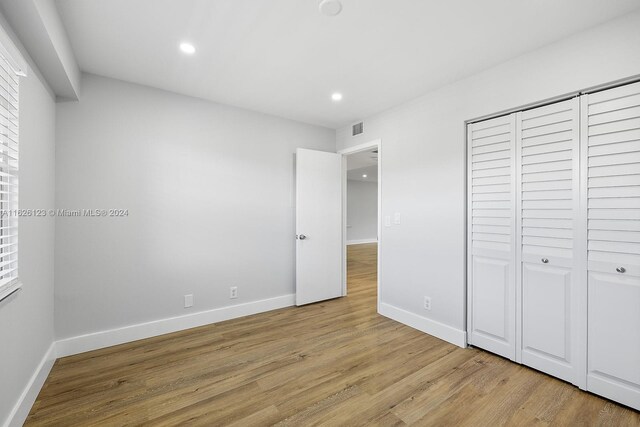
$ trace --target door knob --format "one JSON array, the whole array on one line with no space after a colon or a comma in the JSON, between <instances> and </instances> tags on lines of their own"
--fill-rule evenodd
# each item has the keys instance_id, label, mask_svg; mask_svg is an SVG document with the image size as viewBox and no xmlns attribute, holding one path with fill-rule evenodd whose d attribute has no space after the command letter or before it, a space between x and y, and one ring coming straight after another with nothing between
<instances>
[{"instance_id":1,"label":"door knob","mask_svg":"<svg viewBox=\"0 0 640 427\"><path fill-rule=\"evenodd\" d=\"M627 270L623 267L617 267L616 270L618 273L625 273L626 271Z\"/></svg>"},{"instance_id":2,"label":"door knob","mask_svg":"<svg viewBox=\"0 0 640 427\"><path fill-rule=\"evenodd\" d=\"M301 234L296 237L300 240L304 240L308 237L306 235L302 234Z\"/></svg>"},{"instance_id":3,"label":"door knob","mask_svg":"<svg viewBox=\"0 0 640 427\"><path fill-rule=\"evenodd\" d=\"M543 258L541 259L542 263L546 263L545 264L549 262L550 261L546 258Z\"/></svg>"}]
</instances>

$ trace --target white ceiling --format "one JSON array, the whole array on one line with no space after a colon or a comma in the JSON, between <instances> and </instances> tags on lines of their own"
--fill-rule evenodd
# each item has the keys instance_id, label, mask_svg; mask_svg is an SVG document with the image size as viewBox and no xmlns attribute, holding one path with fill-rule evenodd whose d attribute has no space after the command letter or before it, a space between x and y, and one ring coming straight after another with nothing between
<instances>
[{"instance_id":1,"label":"white ceiling","mask_svg":"<svg viewBox=\"0 0 640 427\"><path fill-rule=\"evenodd\" d=\"M399 104L429 91L638 8L639 0L342 0L343 12L335 18L326 17L318 12L318 0L58 0L57 4L80 67L83 71L147 85L310 123L336 128ZM184 40L191 41L198 49L191 58L178 52L178 43ZM333 91L341 91L345 97L341 103L332 103L330 96Z\"/></svg>"},{"instance_id":2,"label":"white ceiling","mask_svg":"<svg viewBox=\"0 0 640 427\"><path fill-rule=\"evenodd\" d=\"M347 179L352 180L370 182L378 182L378 169L376 164L372 166L368 166L357 169L349 170L347 172Z\"/></svg>"},{"instance_id":3,"label":"white ceiling","mask_svg":"<svg viewBox=\"0 0 640 427\"><path fill-rule=\"evenodd\" d=\"M377 182L378 162L378 155L372 151L377 151L377 149L374 148L352 154L351 154L346 157L347 161L347 179L353 180ZM365 177L362 175L368 175Z\"/></svg>"},{"instance_id":4,"label":"white ceiling","mask_svg":"<svg viewBox=\"0 0 640 427\"><path fill-rule=\"evenodd\" d=\"M372 148L364 151L357 152L346 156L347 162L347 170L352 170L374 165L377 165L378 154L377 153L377 148Z\"/></svg>"}]
</instances>

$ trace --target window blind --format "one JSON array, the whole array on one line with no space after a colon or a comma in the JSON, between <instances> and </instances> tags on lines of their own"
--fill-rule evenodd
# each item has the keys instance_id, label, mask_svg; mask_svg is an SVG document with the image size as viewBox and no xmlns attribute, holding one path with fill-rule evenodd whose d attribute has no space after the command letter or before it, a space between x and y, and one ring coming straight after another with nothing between
<instances>
[{"instance_id":1,"label":"window blind","mask_svg":"<svg viewBox=\"0 0 640 427\"><path fill-rule=\"evenodd\" d=\"M8 59L0 52L0 293L18 282L18 179L19 157L19 78Z\"/></svg>"}]
</instances>

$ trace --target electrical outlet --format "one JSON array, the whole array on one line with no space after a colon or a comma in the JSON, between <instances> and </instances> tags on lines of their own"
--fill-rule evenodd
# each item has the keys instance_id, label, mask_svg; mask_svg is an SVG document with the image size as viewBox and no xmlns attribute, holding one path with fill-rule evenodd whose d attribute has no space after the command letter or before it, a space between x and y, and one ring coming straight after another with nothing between
<instances>
[{"instance_id":1,"label":"electrical outlet","mask_svg":"<svg viewBox=\"0 0 640 427\"><path fill-rule=\"evenodd\" d=\"M192 307L194 303L194 299L193 294L186 294L188 295L184 295L184 308L188 308Z\"/></svg>"},{"instance_id":2,"label":"electrical outlet","mask_svg":"<svg viewBox=\"0 0 640 427\"><path fill-rule=\"evenodd\" d=\"M230 299L234 299L238 298L238 288L234 286L235 287L230 287Z\"/></svg>"},{"instance_id":3,"label":"electrical outlet","mask_svg":"<svg viewBox=\"0 0 640 427\"><path fill-rule=\"evenodd\" d=\"M431 297L424 296L424 309L427 310L431 311Z\"/></svg>"}]
</instances>

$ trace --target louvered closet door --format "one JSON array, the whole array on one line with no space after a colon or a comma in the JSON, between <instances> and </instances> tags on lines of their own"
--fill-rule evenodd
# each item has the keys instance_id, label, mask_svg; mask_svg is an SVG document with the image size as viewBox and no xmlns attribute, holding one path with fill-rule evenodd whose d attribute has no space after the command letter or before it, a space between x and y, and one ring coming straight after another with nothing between
<instances>
[{"instance_id":1,"label":"louvered closet door","mask_svg":"<svg viewBox=\"0 0 640 427\"><path fill-rule=\"evenodd\" d=\"M579 216L579 99L569 100L518 113L518 139L516 144L520 160L519 167L518 221L519 271L521 295L521 359L522 363L570 382L576 382L576 360L575 347L578 323L577 305L579 264L574 248L578 239L576 221Z\"/></svg>"},{"instance_id":2,"label":"louvered closet door","mask_svg":"<svg viewBox=\"0 0 640 427\"><path fill-rule=\"evenodd\" d=\"M640 84L633 84L588 95L583 98L583 133L589 134L583 149L583 162L587 165L588 243L588 358L587 389L640 410Z\"/></svg>"},{"instance_id":3,"label":"louvered closet door","mask_svg":"<svg viewBox=\"0 0 640 427\"><path fill-rule=\"evenodd\" d=\"M511 115L468 125L469 170L469 243L470 252L468 269L469 315L469 343L511 359L515 359L515 236L514 202L515 185L515 116Z\"/></svg>"}]
</instances>

